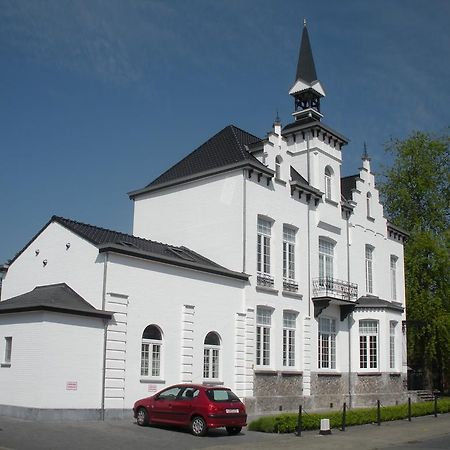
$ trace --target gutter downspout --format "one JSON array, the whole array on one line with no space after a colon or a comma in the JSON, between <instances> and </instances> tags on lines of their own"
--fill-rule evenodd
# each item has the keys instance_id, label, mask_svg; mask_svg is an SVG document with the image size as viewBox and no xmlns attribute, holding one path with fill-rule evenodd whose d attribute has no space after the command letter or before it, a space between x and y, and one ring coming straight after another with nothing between
<instances>
[{"instance_id":1,"label":"gutter downspout","mask_svg":"<svg viewBox=\"0 0 450 450\"><path fill-rule=\"evenodd\" d=\"M244 168L243 175L243 215L242 219L243 233L242 240L243 238L243 251L242 256L243 254L242 267L242 272L246 274L246 223L247 205L246 182L246 171Z\"/></svg>"},{"instance_id":2,"label":"gutter downspout","mask_svg":"<svg viewBox=\"0 0 450 450\"><path fill-rule=\"evenodd\" d=\"M312 300L311 295L311 247L310 224L310 215L311 213L310 202L308 202L307 228L308 242L308 265L307 263L308 271L308 316L311 317L311 304ZM307 157L307 179L309 185L311 180L310 173L310 143L309 132L306 132Z\"/></svg>"},{"instance_id":3,"label":"gutter downspout","mask_svg":"<svg viewBox=\"0 0 450 450\"><path fill-rule=\"evenodd\" d=\"M105 390L106 368L106 351L107 335L108 319L104 319L104 328L103 351L103 357L102 380L101 405L101 420L104 421L105 419ZM102 310L105 310L106 302L106 292L107 270L107 266L109 253L106 252L105 254L103 276L102 301Z\"/></svg>"},{"instance_id":4,"label":"gutter downspout","mask_svg":"<svg viewBox=\"0 0 450 450\"><path fill-rule=\"evenodd\" d=\"M348 390L349 404L349 408L352 408L352 392L351 369L352 365L351 350L351 336L352 320L353 312L347 316L348 334ZM350 213L346 212L346 228L347 250L347 280L350 284L350 244L349 221Z\"/></svg>"}]
</instances>

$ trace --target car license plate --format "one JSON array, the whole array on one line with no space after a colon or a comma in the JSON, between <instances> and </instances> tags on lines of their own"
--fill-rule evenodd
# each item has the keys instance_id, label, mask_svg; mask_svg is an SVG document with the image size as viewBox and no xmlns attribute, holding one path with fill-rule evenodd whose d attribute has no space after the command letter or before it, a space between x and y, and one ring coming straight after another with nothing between
<instances>
[{"instance_id":1,"label":"car license plate","mask_svg":"<svg viewBox=\"0 0 450 450\"><path fill-rule=\"evenodd\" d=\"M239 413L239 409L226 409L226 413L232 414L235 413Z\"/></svg>"}]
</instances>

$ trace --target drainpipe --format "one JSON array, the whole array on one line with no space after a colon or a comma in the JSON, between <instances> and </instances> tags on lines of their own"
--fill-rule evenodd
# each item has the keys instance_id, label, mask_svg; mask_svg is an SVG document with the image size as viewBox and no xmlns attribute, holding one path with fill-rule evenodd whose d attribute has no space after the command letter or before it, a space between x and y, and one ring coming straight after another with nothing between
<instances>
[{"instance_id":1,"label":"drainpipe","mask_svg":"<svg viewBox=\"0 0 450 450\"><path fill-rule=\"evenodd\" d=\"M311 181L310 168L310 135L308 131L304 134L306 134L307 154L307 179L309 185Z\"/></svg>"},{"instance_id":2,"label":"drainpipe","mask_svg":"<svg viewBox=\"0 0 450 450\"><path fill-rule=\"evenodd\" d=\"M308 201L307 229L308 239L308 265L307 263L308 269L308 316L311 317L311 257L311 247L310 224L310 215L311 211L310 204ZM306 133L307 157L307 179L309 185L311 180L310 171L310 136L308 130Z\"/></svg>"},{"instance_id":3,"label":"drainpipe","mask_svg":"<svg viewBox=\"0 0 450 450\"><path fill-rule=\"evenodd\" d=\"M243 250L242 271L244 273L246 273L246 217L247 211L246 184L246 171L244 168L243 175L243 214L242 218L243 234Z\"/></svg>"},{"instance_id":4,"label":"drainpipe","mask_svg":"<svg viewBox=\"0 0 450 450\"><path fill-rule=\"evenodd\" d=\"M104 319L104 328L103 351L103 358L102 379L101 402L101 420L104 421L105 419L105 390L106 368L106 351L107 335L108 319ZM105 310L106 304L106 291L107 271L108 255L107 251L105 254L103 276L102 302L102 310Z\"/></svg>"},{"instance_id":5,"label":"drainpipe","mask_svg":"<svg viewBox=\"0 0 450 450\"><path fill-rule=\"evenodd\" d=\"M352 320L353 312L347 316L348 332L348 386L349 408L353 407L352 406L352 392L351 369L352 365L351 352L351 336ZM347 280L350 284L350 251L349 228L349 221L350 213L346 211L346 228L347 250Z\"/></svg>"}]
</instances>

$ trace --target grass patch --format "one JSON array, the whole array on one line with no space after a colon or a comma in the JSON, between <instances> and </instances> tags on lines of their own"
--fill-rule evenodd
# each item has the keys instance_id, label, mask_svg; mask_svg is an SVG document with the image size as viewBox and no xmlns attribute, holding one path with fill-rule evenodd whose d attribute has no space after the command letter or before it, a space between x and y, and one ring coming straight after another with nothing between
<instances>
[{"instance_id":1,"label":"grass patch","mask_svg":"<svg viewBox=\"0 0 450 450\"><path fill-rule=\"evenodd\" d=\"M283 413L270 416L265 416L251 422L248 427L249 430L271 433L292 433L297 429L298 413ZM302 430L312 430L320 428L320 419L329 418L331 428L339 428L342 424L342 411L335 412L313 413L304 413L302 416ZM347 410L346 421L346 426L359 425L373 423L377 422L377 408L360 408L356 409ZM393 406L386 406L381 408L381 422L405 419L408 417L408 404ZM434 402L429 402L413 403L411 406L411 415L414 417L434 414ZM437 410L440 414L450 412L450 397L438 399L437 406Z\"/></svg>"}]
</instances>

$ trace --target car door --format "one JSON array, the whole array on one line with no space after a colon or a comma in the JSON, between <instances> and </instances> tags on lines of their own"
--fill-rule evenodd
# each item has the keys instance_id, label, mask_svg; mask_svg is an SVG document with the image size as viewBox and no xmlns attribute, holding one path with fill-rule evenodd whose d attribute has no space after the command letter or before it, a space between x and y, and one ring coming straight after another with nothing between
<instances>
[{"instance_id":1,"label":"car door","mask_svg":"<svg viewBox=\"0 0 450 450\"><path fill-rule=\"evenodd\" d=\"M182 390L182 388L178 386L174 386L162 391L156 395L152 403L151 408L149 412L150 416L150 420L153 422L175 424L173 423L178 423L177 418L175 413L174 415L173 404L174 402Z\"/></svg>"},{"instance_id":2,"label":"car door","mask_svg":"<svg viewBox=\"0 0 450 450\"><path fill-rule=\"evenodd\" d=\"M172 416L175 423L182 425L186 425L190 422L190 418L193 407L193 403L196 399L198 395L199 391L196 387L187 386L180 392L178 396L171 404Z\"/></svg>"}]
</instances>

